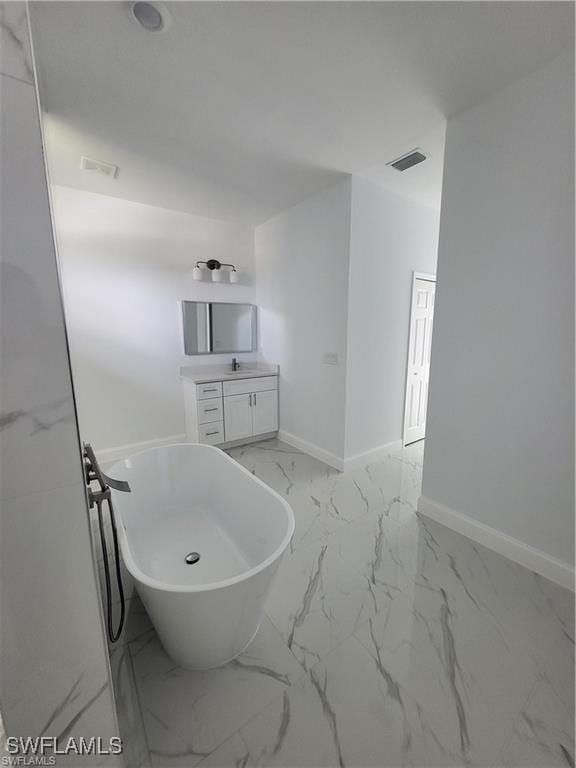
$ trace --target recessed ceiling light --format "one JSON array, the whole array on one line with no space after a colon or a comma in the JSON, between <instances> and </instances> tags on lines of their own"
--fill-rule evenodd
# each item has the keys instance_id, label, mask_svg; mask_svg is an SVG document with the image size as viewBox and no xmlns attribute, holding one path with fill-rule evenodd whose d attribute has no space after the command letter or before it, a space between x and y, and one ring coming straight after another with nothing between
<instances>
[{"instance_id":1,"label":"recessed ceiling light","mask_svg":"<svg viewBox=\"0 0 576 768\"><path fill-rule=\"evenodd\" d=\"M160 3L147 2L143 0L131 3L130 9L132 16L141 27L150 32L159 32L166 29L169 17L166 8Z\"/></svg>"}]
</instances>

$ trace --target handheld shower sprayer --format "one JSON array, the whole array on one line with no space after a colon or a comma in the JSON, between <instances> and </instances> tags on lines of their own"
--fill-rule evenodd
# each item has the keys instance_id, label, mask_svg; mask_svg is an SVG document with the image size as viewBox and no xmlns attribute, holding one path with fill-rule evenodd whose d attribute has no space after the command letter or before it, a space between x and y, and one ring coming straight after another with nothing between
<instances>
[{"instance_id":1,"label":"handheld shower sprayer","mask_svg":"<svg viewBox=\"0 0 576 768\"><path fill-rule=\"evenodd\" d=\"M130 486L126 481L116 480L107 476L100 468L90 443L85 443L83 454L86 483L88 487L88 499L90 508L97 507L100 538L104 567L107 607L107 631L110 642L115 643L119 638L125 621L125 601L120 568L120 557L116 524L111 495L111 489L124 492L131 492ZM118 627L114 632L112 610L112 590L103 513L102 508L104 502L107 502L114 547L115 571L118 591L120 599L120 617ZM95 491L91 485L95 480L100 487Z\"/></svg>"}]
</instances>

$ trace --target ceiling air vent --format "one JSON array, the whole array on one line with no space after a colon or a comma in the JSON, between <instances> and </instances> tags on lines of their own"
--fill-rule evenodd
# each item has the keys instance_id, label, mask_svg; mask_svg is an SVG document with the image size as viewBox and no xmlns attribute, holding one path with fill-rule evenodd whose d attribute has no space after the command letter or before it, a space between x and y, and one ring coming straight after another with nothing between
<instances>
[{"instance_id":1,"label":"ceiling air vent","mask_svg":"<svg viewBox=\"0 0 576 768\"><path fill-rule=\"evenodd\" d=\"M391 162L387 164L399 171L404 171L422 162L428 158L420 149L415 149Z\"/></svg>"},{"instance_id":2,"label":"ceiling air vent","mask_svg":"<svg viewBox=\"0 0 576 768\"><path fill-rule=\"evenodd\" d=\"M89 171L115 179L120 169L116 165L99 161L82 156L80 166L82 170Z\"/></svg>"}]
</instances>

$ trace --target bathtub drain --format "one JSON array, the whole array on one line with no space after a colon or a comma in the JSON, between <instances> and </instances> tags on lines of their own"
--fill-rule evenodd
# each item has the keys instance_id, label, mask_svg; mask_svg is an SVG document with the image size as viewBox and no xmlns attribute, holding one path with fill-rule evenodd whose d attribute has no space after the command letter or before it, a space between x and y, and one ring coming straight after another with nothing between
<instances>
[{"instance_id":1,"label":"bathtub drain","mask_svg":"<svg viewBox=\"0 0 576 768\"><path fill-rule=\"evenodd\" d=\"M190 565L195 564L200 560L200 554L197 552L191 552L185 556L185 562Z\"/></svg>"}]
</instances>

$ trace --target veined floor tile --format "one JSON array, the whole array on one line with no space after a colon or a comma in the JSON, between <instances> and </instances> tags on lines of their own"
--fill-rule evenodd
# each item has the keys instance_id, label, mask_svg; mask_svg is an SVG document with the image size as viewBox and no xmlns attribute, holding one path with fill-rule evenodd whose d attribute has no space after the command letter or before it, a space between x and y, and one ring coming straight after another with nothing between
<instances>
[{"instance_id":1,"label":"veined floor tile","mask_svg":"<svg viewBox=\"0 0 576 768\"><path fill-rule=\"evenodd\" d=\"M364 577L377 596L382 596L387 600L392 599L402 592L415 578L417 567L417 550L404 545L404 531L401 525L386 518L385 512L381 511L365 516L354 524L340 529L332 535L331 545L336 547L341 557Z\"/></svg>"},{"instance_id":2,"label":"veined floor tile","mask_svg":"<svg viewBox=\"0 0 576 768\"><path fill-rule=\"evenodd\" d=\"M507 741L517 715L527 698L536 678L536 668L530 655L506 633L506 629L474 598L456 591L451 583L451 574L438 569L429 574L425 584L414 584L359 630L356 635L381 668L416 702L418 711L446 750L460 759L454 764L486 766L491 765Z\"/></svg>"},{"instance_id":3,"label":"veined floor tile","mask_svg":"<svg viewBox=\"0 0 576 768\"><path fill-rule=\"evenodd\" d=\"M242 738L248 750L251 759L256 766L278 766L282 768L308 768L312 765L316 768L339 766L339 757L330 722L325 716L321 700L307 673L290 689L275 697L261 714L252 719L241 731Z\"/></svg>"},{"instance_id":4,"label":"veined floor tile","mask_svg":"<svg viewBox=\"0 0 576 768\"><path fill-rule=\"evenodd\" d=\"M273 439L227 450L228 454L279 493L288 498L296 487L301 488L305 485L318 481L324 481L328 478L339 476L339 472L318 460L276 439Z\"/></svg>"},{"instance_id":5,"label":"veined floor tile","mask_svg":"<svg viewBox=\"0 0 576 768\"><path fill-rule=\"evenodd\" d=\"M126 768L141 768L148 758L148 751L146 739L129 651L127 645L117 645L110 650L110 661L120 733L123 740L123 756Z\"/></svg>"},{"instance_id":6,"label":"veined floor tile","mask_svg":"<svg viewBox=\"0 0 576 768\"><path fill-rule=\"evenodd\" d=\"M230 455L286 498L293 508L297 526L291 550L314 541L325 539L327 535L360 518L370 512L383 513L386 518L402 521L413 516L418 493L412 501L413 488L419 489L416 457L406 458L402 452L392 452L387 460L348 472L341 473L277 440L270 440L262 443L231 449ZM406 498L402 497L404 484L406 488Z\"/></svg>"},{"instance_id":7,"label":"veined floor tile","mask_svg":"<svg viewBox=\"0 0 576 768\"><path fill-rule=\"evenodd\" d=\"M150 629L129 644L155 767L253 768L260 765L281 768L547 768L574 765L574 595L464 537L415 513L420 487L423 443L391 452L382 460L343 474L276 440L231 450L231 455L284 496L293 508L297 525L292 550L285 554L266 607L269 618L247 653L220 670L192 674L172 665Z\"/></svg>"},{"instance_id":8,"label":"veined floor tile","mask_svg":"<svg viewBox=\"0 0 576 768\"><path fill-rule=\"evenodd\" d=\"M227 452L246 468L287 499L293 509L296 527L291 546L292 552L298 547L320 539L324 539L335 526L326 510L327 504L319 500L315 494L315 486L321 489L331 485L331 479L339 476L338 472L325 464L275 439L251 445L231 449Z\"/></svg>"},{"instance_id":9,"label":"veined floor tile","mask_svg":"<svg viewBox=\"0 0 576 768\"><path fill-rule=\"evenodd\" d=\"M288 646L304 667L308 669L348 637L363 623L378 610L385 595L376 592L369 580L345 562L339 554L337 544L330 538L326 541L316 542L285 556L278 573L266 607L267 612Z\"/></svg>"},{"instance_id":10,"label":"veined floor tile","mask_svg":"<svg viewBox=\"0 0 576 768\"><path fill-rule=\"evenodd\" d=\"M159 768L170 766L193 766L208 756L255 714L263 709L275 695L289 688L302 674L302 670L270 622L265 619L257 636L245 653L221 668L203 671L191 671L180 668L164 653L155 634L145 640L130 644L138 691L153 764Z\"/></svg>"},{"instance_id":11,"label":"veined floor tile","mask_svg":"<svg viewBox=\"0 0 576 768\"><path fill-rule=\"evenodd\" d=\"M255 768L255 764L252 761L248 749L240 735L236 734L215 750L199 764L198 768Z\"/></svg>"},{"instance_id":12,"label":"veined floor tile","mask_svg":"<svg viewBox=\"0 0 576 768\"><path fill-rule=\"evenodd\" d=\"M315 490L319 499L327 504L327 512L334 520L354 521L371 512L384 513L385 517L392 519L403 519L403 511L396 509L396 505L402 502L407 503L403 495L402 487L404 470L401 462L389 460L383 463L373 464L340 474L321 484L317 482ZM411 513L415 510L411 507Z\"/></svg>"},{"instance_id":13,"label":"veined floor tile","mask_svg":"<svg viewBox=\"0 0 576 768\"><path fill-rule=\"evenodd\" d=\"M483 619L484 623L498 633L504 643L516 653L530 656L537 673L548 680L569 711L574 711L574 596L570 592L503 557L431 521L423 521L428 531L438 544L431 543L437 559L431 557L426 566L420 564L420 583L435 588L441 585L462 616L464 609Z\"/></svg>"},{"instance_id":14,"label":"veined floor tile","mask_svg":"<svg viewBox=\"0 0 576 768\"><path fill-rule=\"evenodd\" d=\"M521 597L516 624L519 636L531 653L541 677L550 685L559 701L563 703L566 711L574 713L575 652L574 637L574 594L539 576L518 568L519 593ZM507 600L508 605L514 602L514 596L508 593Z\"/></svg>"},{"instance_id":15,"label":"veined floor tile","mask_svg":"<svg viewBox=\"0 0 576 768\"><path fill-rule=\"evenodd\" d=\"M547 680L539 679L528 702L514 726L512 738L498 763L498 767L513 768L550 768L574 766L574 721L570 711Z\"/></svg>"},{"instance_id":16,"label":"veined floor tile","mask_svg":"<svg viewBox=\"0 0 576 768\"><path fill-rule=\"evenodd\" d=\"M351 637L315 667L290 690L277 697L267 710L249 722L240 732L256 765L283 768L397 768L401 766L418 766L425 767L455 765L454 756L447 752L419 710L418 705L385 670L381 670L355 637Z\"/></svg>"},{"instance_id":17,"label":"veined floor tile","mask_svg":"<svg viewBox=\"0 0 576 768\"><path fill-rule=\"evenodd\" d=\"M297 488L288 500L294 513L295 521L295 531L289 551L294 552L297 548L305 546L313 542L325 540L334 526L328 518L325 507L311 491L310 487Z\"/></svg>"}]
</instances>

